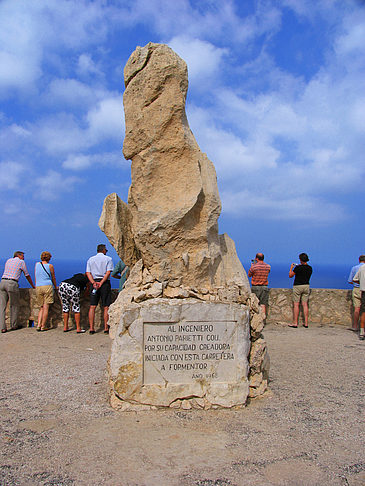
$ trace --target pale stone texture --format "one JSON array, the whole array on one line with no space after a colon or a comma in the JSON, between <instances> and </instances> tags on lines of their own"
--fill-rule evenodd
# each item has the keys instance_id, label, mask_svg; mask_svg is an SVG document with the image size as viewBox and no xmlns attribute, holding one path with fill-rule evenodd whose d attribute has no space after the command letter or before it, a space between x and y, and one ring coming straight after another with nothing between
<instances>
[{"instance_id":1,"label":"pale stone texture","mask_svg":"<svg viewBox=\"0 0 365 486\"><path fill-rule=\"evenodd\" d=\"M309 323L334 324L349 326L352 324L352 313L351 290L329 289L319 289L315 288L310 290L310 295L308 304L309 308ZM292 289L270 289L267 323L288 323L292 322L293 311L292 294ZM300 324L303 320L302 310L300 307Z\"/></svg>"},{"instance_id":2,"label":"pale stone texture","mask_svg":"<svg viewBox=\"0 0 365 486\"><path fill-rule=\"evenodd\" d=\"M125 208L114 194L106 199L99 224L123 260L128 264L135 263L137 254L142 258L143 263L155 280L162 282L179 279L181 284L199 288L206 288L236 284L249 289L247 275L238 259L233 241L225 235L218 236L218 219L221 209L215 170L212 163L200 149L188 125L185 110L185 104L188 82L186 63L166 45L149 43L146 47L138 47L127 62L124 72L126 89L123 96L126 128L123 150L125 157L132 160L132 183L129 191L128 204ZM123 232L129 247L123 249Z\"/></svg>"},{"instance_id":3,"label":"pale stone texture","mask_svg":"<svg viewBox=\"0 0 365 486\"><path fill-rule=\"evenodd\" d=\"M174 405L186 410L191 408L230 407L245 405L249 391L248 375L249 371L248 355L250 347L249 308L236 304L214 304L198 302L194 299L186 299L182 301L171 299L155 299L139 304L130 304L124 307L121 316L121 323L113 341L110 363L110 377L114 393L122 400L129 403L162 407ZM203 331L190 332L191 340L181 342L175 339L187 334L178 334L178 325L211 326L216 334L207 334L208 340L195 340L197 335L202 337ZM184 347L195 345L196 350L179 350L169 353L170 343ZM148 355L158 357L163 356L168 358L163 361L145 362ZM196 369L178 371L174 368L187 363ZM166 341L166 328L169 324L176 329L170 333L171 341ZM192 356L192 352L201 357L196 360L186 360L187 355ZM213 348L226 347L229 342L229 351L223 353ZM146 324L151 331L144 337L143 331ZM165 338L157 341L149 340L148 336ZM148 384L143 377L148 365ZM149 354L145 351L148 346L154 348ZM156 328L157 335L153 335L152 325ZM190 373L190 380L185 380ZM213 350L204 349L210 346ZM163 322L164 330L160 330ZM230 360L225 358L231 354ZM206 357L213 355L210 360ZM162 365L167 369L161 370Z\"/></svg>"},{"instance_id":4,"label":"pale stone texture","mask_svg":"<svg viewBox=\"0 0 365 486\"><path fill-rule=\"evenodd\" d=\"M99 227L106 235L120 257L124 263L131 267L133 265L140 259L140 255L135 245L133 234L131 228L132 214L127 204L120 199L116 193L112 193L107 196L104 201L103 210L99 222Z\"/></svg>"},{"instance_id":5,"label":"pale stone texture","mask_svg":"<svg viewBox=\"0 0 365 486\"><path fill-rule=\"evenodd\" d=\"M123 203L116 194L109 195L105 200L99 225L124 262L131 266L130 275L116 302L110 309L110 336L114 340L110 363L110 377L114 392L124 403L122 409L134 409L137 403L143 406L179 406L185 410L196 407L212 408L244 405L249 392L249 370L247 358L251 343L248 319L259 312L259 306L251 295L247 275L237 255L234 242L226 235L218 235L218 220L221 208L214 165L200 149L188 125L185 108L188 80L186 63L166 45L150 43L144 47L136 47L124 69L125 89L123 97L126 127L123 152L126 159L131 159L131 184L128 196L128 204ZM241 325L237 327L237 343L232 343L238 360L234 367L213 367L210 381L206 373L204 383L197 381L178 383L164 374L166 383L162 385L151 367L143 368L143 360L149 357L141 346L144 308L151 312L151 302L155 302L153 309L161 322L169 322L169 312L185 309L210 309L208 321L214 322L215 316L234 305L236 315L247 313L246 334L241 333ZM260 316L254 320L253 340L262 338ZM204 404L191 400L195 397L204 400ZM153 328L159 324L149 316ZM264 368L260 367L256 374L264 373ZM216 376L220 376L223 382L216 382ZM261 380L260 391L265 391ZM147 382L141 382L144 375ZM198 321L203 318L196 315Z\"/></svg>"}]
</instances>

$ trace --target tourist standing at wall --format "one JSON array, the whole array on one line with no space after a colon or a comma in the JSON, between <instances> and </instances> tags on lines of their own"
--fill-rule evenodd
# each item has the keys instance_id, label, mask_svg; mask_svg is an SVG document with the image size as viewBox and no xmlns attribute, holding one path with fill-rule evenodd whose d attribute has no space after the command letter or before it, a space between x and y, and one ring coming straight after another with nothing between
<instances>
[{"instance_id":1,"label":"tourist standing at wall","mask_svg":"<svg viewBox=\"0 0 365 486\"><path fill-rule=\"evenodd\" d=\"M353 309L354 307L353 314L353 321L351 330L357 333L358 329L361 303L361 293L360 286L358 282L354 282L353 279L356 274L360 268L365 262L365 255L360 255L359 260L359 264L353 266L349 274L348 283L353 285L352 295Z\"/></svg>"},{"instance_id":2,"label":"tourist standing at wall","mask_svg":"<svg viewBox=\"0 0 365 486\"><path fill-rule=\"evenodd\" d=\"M38 316L38 320L37 331L45 331L48 329L46 326L49 311L49 307L54 301L54 291L57 287L56 282L54 268L49 262L52 256L49 251L43 251L40 257L41 261L36 263L35 268L35 276L36 294L37 304L40 308Z\"/></svg>"},{"instance_id":3,"label":"tourist standing at wall","mask_svg":"<svg viewBox=\"0 0 365 486\"><path fill-rule=\"evenodd\" d=\"M302 303L304 318L304 327L308 329L308 304L310 288L309 286L310 278L312 274L312 267L308 264L309 258L306 253L302 253L298 256L301 264L297 265L293 262L290 267L289 274L289 278L295 277L293 287L293 323L289 327L298 328L299 310L300 301Z\"/></svg>"},{"instance_id":4,"label":"tourist standing at wall","mask_svg":"<svg viewBox=\"0 0 365 486\"><path fill-rule=\"evenodd\" d=\"M251 291L258 297L264 320L266 317L266 308L268 304L269 293L268 284L268 276L271 270L271 266L264 262L264 257L263 253L257 253L255 258L252 262L248 274L249 277L252 277L251 284Z\"/></svg>"},{"instance_id":5,"label":"tourist standing at wall","mask_svg":"<svg viewBox=\"0 0 365 486\"><path fill-rule=\"evenodd\" d=\"M1 332L3 333L7 332L5 319L7 303L10 298L10 325L12 330L17 329L20 327L17 323L18 310L19 306L19 286L18 282L22 271L33 289L35 287L32 280L27 270L24 258L24 252L16 251L13 258L8 259L5 264L5 269L0 284L0 324Z\"/></svg>"},{"instance_id":6,"label":"tourist standing at wall","mask_svg":"<svg viewBox=\"0 0 365 486\"><path fill-rule=\"evenodd\" d=\"M89 281L87 275L78 272L68 279L64 279L59 286L59 294L61 299L62 305L64 328L64 332L68 332L70 330L68 326L69 316L71 308L74 313L77 333L82 333L87 332L83 329L81 329L80 318L81 320L80 311L80 299L81 291L85 290L85 295L89 288Z\"/></svg>"},{"instance_id":7,"label":"tourist standing at wall","mask_svg":"<svg viewBox=\"0 0 365 486\"><path fill-rule=\"evenodd\" d=\"M99 244L97 247L97 254L87 260L86 274L92 285L90 296L89 323L90 327L90 334L95 334L94 324L96 307L100 299L103 307L104 327L104 333L109 333L108 318L108 310L112 300L111 286L109 278L113 268L113 262L111 257L106 256L107 250L105 244Z\"/></svg>"},{"instance_id":8,"label":"tourist standing at wall","mask_svg":"<svg viewBox=\"0 0 365 486\"><path fill-rule=\"evenodd\" d=\"M129 269L122 260L119 260L119 261L115 266L111 274L111 276L117 279L119 279L119 288L118 292L121 292L122 289L127 277L127 273Z\"/></svg>"},{"instance_id":9,"label":"tourist standing at wall","mask_svg":"<svg viewBox=\"0 0 365 486\"><path fill-rule=\"evenodd\" d=\"M354 282L359 282L361 293L361 306L360 311L361 315L360 322L360 330L359 339L364 341L365 337L365 265L362 265L357 272L353 279Z\"/></svg>"}]
</instances>

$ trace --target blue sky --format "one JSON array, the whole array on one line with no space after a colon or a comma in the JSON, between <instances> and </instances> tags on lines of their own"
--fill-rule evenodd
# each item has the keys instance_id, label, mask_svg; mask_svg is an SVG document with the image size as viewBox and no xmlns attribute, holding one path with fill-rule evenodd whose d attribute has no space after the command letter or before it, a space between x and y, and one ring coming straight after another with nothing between
<instances>
[{"instance_id":1,"label":"blue sky","mask_svg":"<svg viewBox=\"0 0 365 486\"><path fill-rule=\"evenodd\" d=\"M226 232L234 239L241 260L247 263L261 249L269 262L294 262L299 252L307 251L313 264L336 262L352 264L365 249L364 215L365 93L365 10L363 2L342 0L256 0L132 0L46 0L1 0L0 6L0 256L4 258L23 248L27 258L37 258L42 250L50 250L57 259L85 259L95 252L96 243L107 241L97 224L105 195L116 191L125 202L130 182L130 162L123 158L124 117L122 103L124 65L137 45L143 46L150 41L169 44L187 63L189 72L187 114L191 128L201 148L215 164L223 208L219 223L221 233Z\"/></svg>"}]
</instances>

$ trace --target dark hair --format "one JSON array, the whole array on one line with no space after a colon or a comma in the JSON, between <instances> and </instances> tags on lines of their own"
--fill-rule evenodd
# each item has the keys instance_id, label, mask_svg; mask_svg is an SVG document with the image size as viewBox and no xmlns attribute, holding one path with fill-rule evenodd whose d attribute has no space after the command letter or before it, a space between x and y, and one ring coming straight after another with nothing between
<instances>
[{"instance_id":1,"label":"dark hair","mask_svg":"<svg viewBox=\"0 0 365 486\"><path fill-rule=\"evenodd\" d=\"M256 255L256 259L262 261L264 260L264 254L262 253L257 253Z\"/></svg>"},{"instance_id":2,"label":"dark hair","mask_svg":"<svg viewBox=\"0 0 365 486\"><path fill-rule=\"evenodd\" d=\"M301 253L300 255L299 253L299 258L301 262L308 262L309 260L309 258L307 254L305 253Z\"/></svg>"},{"instance_id":3,"label":"dark hair","mask_svg":"<svg viewBox=\"0 0 365 486\"><path fill-rule=\"evenodd\" d=\"M97 247L97 252L102 252L105 248L106 250L106 248L105 244L99 244Z\"/></svg>"},{"instance_id":4,"label":"dark hair","mask_svg":"<svg viewBox=\"0 0 365 486\"><path fill-rule=\"evenodd\" d=\"M20 255L24 255L24 252L20 251L15 251L17 252L14 252L13 258L18 257Z\"/></svg>"},{"instance_id":5,"label":"dark hair","mask_svg":"<svg viewBox=\"0 0 365 486\"><path fill-rule=\"evenodd\" d=\"M365 262L365 255L364 254L359 256L359 261L361 262Z\"/></svg>"}]
</instances>

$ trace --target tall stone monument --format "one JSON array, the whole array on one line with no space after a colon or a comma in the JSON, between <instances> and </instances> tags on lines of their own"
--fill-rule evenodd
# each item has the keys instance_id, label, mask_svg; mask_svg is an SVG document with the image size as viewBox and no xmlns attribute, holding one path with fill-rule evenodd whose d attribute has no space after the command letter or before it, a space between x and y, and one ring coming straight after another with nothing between
<instances>
[{"instance_id":1,"label":"tall stone monument","mask_svg":"<svg viewBox=\"0 0 365 486\"><path fill-rule=\"evenodd\" d=\"M131 272L123 290L110 309L111 336L113 341L109 370L112 405L125 410L143 409L152 407L199 408L237 407L245 404L248 396L258 396L267 389L268 357L265 342L261 334L263 324L256 296L251 293L246 273L237 256L234 243L228 236L218 234L218 219L221 209L215 170L212 163L200 149L188 125L185 108L188 79L186 63L166 45L150 43L133 51L124 69L125 88L124 101L126 133L123 148L124 156L132 161L132 181L126 205L115 193L106 197L99 225L123 261L131 267Z\"/></svg>"}]
</instances>

